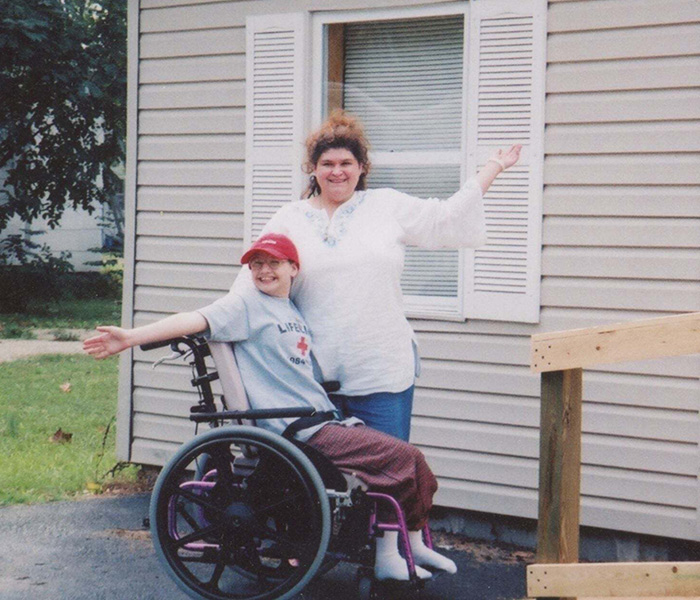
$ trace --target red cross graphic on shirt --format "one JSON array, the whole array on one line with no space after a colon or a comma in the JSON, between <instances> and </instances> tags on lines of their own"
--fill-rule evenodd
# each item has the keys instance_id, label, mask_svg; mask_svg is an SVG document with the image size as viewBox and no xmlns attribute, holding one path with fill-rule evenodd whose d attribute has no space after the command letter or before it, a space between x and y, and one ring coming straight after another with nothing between
<instances>
[{"instance_id":1,"label":"red cross graphic on shirt","mask_svg":"<svg viewBox=\"0 0 700 600\"><path fill-rule=\"evenodd\" d=\"M305 337L302 336L299 342L296 347L301 350L301 352L302 356L305 356L307 351L309 347L305 340Z\"/></svg>"}]
</instances>

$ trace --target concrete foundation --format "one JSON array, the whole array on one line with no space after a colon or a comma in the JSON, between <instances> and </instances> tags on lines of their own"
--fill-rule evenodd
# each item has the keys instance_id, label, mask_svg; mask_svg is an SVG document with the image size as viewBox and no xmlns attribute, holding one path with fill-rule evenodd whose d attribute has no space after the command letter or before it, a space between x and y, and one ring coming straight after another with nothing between
<instances>
[{"instance_id":1,"label":"concrete foundation","mask_svg":"<svg viewBox=\"0 0 700 600\"><path fill-rule=\"evenodd\" d=\"M586 527L582 527L580 541L580 561L592 562L695 561L700 560L700 542L681 540ZM474 540L492 542L532 550L536 550L536 532L537 524L535 520L510 517L438 507L434 507L431 513L431 529L462 535Z\"/></svg>"}]
</instances>

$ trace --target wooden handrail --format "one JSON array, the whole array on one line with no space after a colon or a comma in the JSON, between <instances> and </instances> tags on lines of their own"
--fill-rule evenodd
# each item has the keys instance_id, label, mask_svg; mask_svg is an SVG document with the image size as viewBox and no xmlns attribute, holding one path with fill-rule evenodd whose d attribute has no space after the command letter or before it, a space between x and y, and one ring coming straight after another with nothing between
<instances>
[{"instance_id":1,"label":"wooden handrail","mask_svg":"<svg viewBox=\"0 0 700 600\"><path fill-rule=\"evenodd\" d=\"M671 564L647 563L643 565L603 564L592 566L578 564L579 540L583 367L618 362L700 353L700 312L636 321L607 326L532 335L531 370L541 373L541 400L539 498L537 542L537 561L542 564L528 567L528 596L558 597L562 600L585 596L608 597L616 596L669 598L675 596L700 598L700 563Z\"/></svg>"},{"instance_id":2,"label":"wooden handrail","mask_svg":"<svg viewBox=\"0 0 700 600\"><path fill-rule=\"evenodd\" d=\"M536 372L546 372L587 367L603 364L700 353L700 312L695 312L652 319L640 320L604 326L538 334L531 337L531 369Z\"/></svg>"},{"instance_id":3,"label":"wooden handrail","mask_svg":"<svg viewBox=\"0 0 700 600\"><path fill-rule=\"evenodd\" d=\"M531 565L528 569L528 596L542 598L553 597L571 597L572 593L581 598L601 598L610 597L645 598L684 597L697 598L700 582L700 562L642 562L640 563L590 563L570 565L564 564Z\"/></svg>"}]
</instances>

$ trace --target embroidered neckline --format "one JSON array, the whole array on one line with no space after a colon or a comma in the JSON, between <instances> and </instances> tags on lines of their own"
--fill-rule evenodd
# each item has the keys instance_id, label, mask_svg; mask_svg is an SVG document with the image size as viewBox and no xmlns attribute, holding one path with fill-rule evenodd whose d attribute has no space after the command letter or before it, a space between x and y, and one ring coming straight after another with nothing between
<instances>
[{"instance_id":1,"label":"embroidered neckline","mask_svg":"<svg viewBox=\"0 0 700 600\"><path fill-rule=\"evenodd\" d=\"M311 206L307 199L307 209L304 214L311 222L314 229L322 240L324 244L330 247L334 247L346 233L348 221L353 213L363 202L366 194L362 191L356 192L352 198L339 207L331 218L329 218L324 208L317 209Z\"/></svg>"}]
</instances>

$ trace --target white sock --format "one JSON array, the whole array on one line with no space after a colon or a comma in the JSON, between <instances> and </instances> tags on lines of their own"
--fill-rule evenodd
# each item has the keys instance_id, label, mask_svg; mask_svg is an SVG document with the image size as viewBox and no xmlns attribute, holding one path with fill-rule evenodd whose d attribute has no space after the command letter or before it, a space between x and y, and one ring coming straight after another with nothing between
<instances>
[{"instance_id":1,"label":"white sock","mask_svg":"<svg viewBox=\"0 0 700 600\"><path fill-rule=\"evenodd\" d=\"M439 570L452 574L457 573L457 566L451 559L436 552L425 545L423 540L422 531L409 531L409 539L415 563L420 566Z\"/></svg>"},{"instance_id":2,"label":"white sock","mask_svg":"<svg viewBox=\"0 0 700 600\"><path fill-rule=\"evenodd\" d=\"M409 573L406 561L399 553L398 548L398 532L394 531L385 531L382 537L376 537L376 549L374 571L376 579L381 580L391 579L405 581L409 581ZM420 579L427 579L432 576L430 572L416 565L416 573Z\"/></svg>"}]
</instances>

